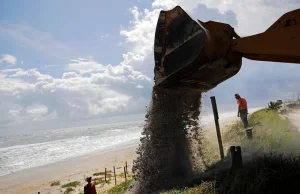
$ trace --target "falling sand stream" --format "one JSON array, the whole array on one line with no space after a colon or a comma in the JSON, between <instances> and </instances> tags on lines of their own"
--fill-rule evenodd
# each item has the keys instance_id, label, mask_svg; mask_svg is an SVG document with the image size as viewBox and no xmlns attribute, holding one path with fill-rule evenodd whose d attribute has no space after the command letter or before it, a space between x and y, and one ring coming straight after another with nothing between
<instances>
[{"instance_id":1,"label":"falling sand stream","mask_svg":"<svg viewBox=\"0 0 300 194\"><path fill-rule=\"evenodd\" d=\"M199 125L199 119L201 104L201 93L195 93L188 91L167 90L159 89L154 89L152 93L152 99L148 108L146 116L146 122L142 134L140 145L137 151L138 157L134 162L133 169L134 177L138 180L131 193L156 193L160 190L165 189L184 184L196 173L200 170L201 153L200 149L202 141L202 134Z\"/></svg>"}]
</instances>

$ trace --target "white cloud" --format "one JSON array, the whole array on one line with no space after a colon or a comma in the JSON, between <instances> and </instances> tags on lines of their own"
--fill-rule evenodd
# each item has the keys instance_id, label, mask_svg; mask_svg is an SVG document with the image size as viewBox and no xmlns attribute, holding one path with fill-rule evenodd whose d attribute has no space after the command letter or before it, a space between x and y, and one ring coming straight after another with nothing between
<instances>
[{"instance_id":1,"label":"white cloud","mask_svg":"<svg viewBox=\"0 0 300 194\"><path fill-rule=\"evenodd\" d=\"M280 17L285 13L300 7L300 1L294 0L281 1L257 0L250 1L244 0L155 0L152 4L152 9L146 9L142 10L135 6L129 10L133 16L128 28L121 28L120 35L125 37L125 42L121 43L130 45L128 52L123 54L123 61L121 64L129 65L141 72L149 77L153 77L153 66L154 68L153 51L154 35L159 12L162 10L168 10L173 8L178 4L190 15L195 19L202 19L197 17L197 9L200 4L202 9L207 8L207 10L212 16L219 15L225 15L229 13L235 17L233 21L221 21L228 23L233 26L238 34L242 36L251 35L265 31L270 26ZM264 103L263 99L270 98L276 94L266 90L271 84L263 84L263 80L256 78L268 78L272 84L276 84L276 76L285 74L290 75L289 64L276 63L272 64L261 62L256 62L247 60L243 60L244 64L239 74L218 86L214 91L220 96L229 93L223 102L226 103L231 102L232 97L231 93L235 93L239 91L249 96L253 97L253 102ZM290 91L298 91L299 87L286 87L287 85L282 83L276 86L283 90L281 96ZM290 80L289 83L294 81L298 84L299 80L293 80L297 75L284 77L286 80ZM271 68L277 67L281 70L266 73L266 67ZM300 68L298 65L293 72L300 72ZM259 95L255 91L259 91Z\"/></svg>"},{"instance_id":2,"label":"white cloud","mask_svg":"<svg viewBox=\"0 0 300 194\"><path fill-rule=\"evenodd\" d=\"M26 91L31 91L35 88L32 85L32 84L22 81L24 80L16 79L12 79L6 76L8 75L4 74L3 70L0 74L0 94L4 96L1 97L7 96L8 97L11 95L12 95L18 98L18 96L20 93L24 93ZM4 102L6 101L1 101ZM6 98L8 99L10 98Z\"/></svg>"},{"instance_id":3,"label":"white cloud","mask_svg":"<svg viewBox=\"0 0 300 194\"><path fill-rule=\"evenodd\" d=\"M0 59L0 63L4 63L3 62L11 65L15 65L17 62L17 58L11 55L7 54L2 54L2 57Z\"/></svg>"},{"instance_id":4,"label":"white cloud","mask_svg":"<svg viewBox=\"0 0 300 194\"><path fill-rule=\"evenodd\" d=\"M104 34L106 35L103 35L99 38L104 39L105 39L111 36L108 34Z\"/></svg>"},{"instance_id":5,"label":"white cloud","mask_svg":"<svg viewBox=\"0 0 300 194\"><path fill-rule=\"evenodd\" d=\"M46 65L42 66L42 68L46 68L59 67L59 65Z\"/></svg>"},{"instance_id":6,"label":"white cloud","mask_svg":"<svg viewBox=\"0 0 300 194\"><path fill-rule=\"evenodd\" d=\"M38 71L36 69L32 69L28 70L27 71L19 68L20 69L16 69L15 73L8 76L11 78L15 77L20 78L24 78L22 79L28 82L33 83L45 82L49 83L53 82L53 80L52 76L48 75L42 74Z\"/></svg>"},{"instance_id":7,"label":"white cloud","mask_svg":"<svg viewBox=\"0 0 300 194\"><path fill-rule=\"evenodd\" d=\"M96 62L85 59L76 59L66 66L69 71L64 72L61 78L55 78L50 75L44 74L35 69L26 70L21 68L0 70L0 101L11 105L9 106L0 107L0 111L7 113L7 117L5 117L0 126L7 126L13 123L14 124L25 122L38 121L43 121L51 119L67 119L71 120L76 119L78 120L96 117L111 116L127 113L135 113L131 111L142 110L146 104L135 105L136 109L131 109L130 104L134 104L135 100L144 104L146 100L143 97L135 95L135 91L142 90L141 85L151 85L151 79L140 72L133 70L132 66L120 65L115 66L107 65L102 65Z\"/></svg>"},{"instance_id":8,"label":"white cloud","mask_svg":"<svg viewBox=\"0 0 300 194\"><path fill-rule=\"evenodd\" d=\"M201 4L205 5L208 8L216 9L219 13L224 14L231 10L235 14L238 22L236 26L234 26L239 34L243 36L247 35L251 35L265 31L268 27L272 25L275 21L285 13L300 7L300 1L294 0L276 0L272 1L266 0L254 0L250 1L246 0L156 0L152 3L152 7L154 8L167 10L179 5L189 13L187 14L198 15L194 12L198 5ZM196 19L202 19L200 18L193 18Z\"/></svg>"},{"instance_id":9,"label":"white cloud","mask_svg":"<svg viewBox=\"0 0 300 194\"><path fill-rule=\"evenodd\" d=\"M128 52L123 54L123 60L122 64L130 65L145 74L151 77L154 75L152 70L154 65L153 56L153 44L155 32L155 28L160 10L167 10L171 9L177 5L180 5L186 12L194 17L194 19L202 19L200 18L196 18L197 13L195 11L197 7L201 4L218 12L221 14L225 14L230 11L236 15L237 24L233 26L240 36L251 35L264 31L286 12L295 9L296 7L300 7L300 1L291 0L285 1L281 1L255 0L251 1L245 0L229 0L231 1L223 0L155 0L152 4L152 10L147 9L141 10L137 7L134 7L129 10L133 16L133 18L130 22L130 26L126 28L121 28L120 35L125 37L125 42L131 46Z\"/></svg>"},{"instance_id":10,"label":"white cloud","mask_svg":"<svg viewBox=\"0 0 300 194\"><path fill-rule=\"evenodd\" d=\"M82 75L89 74L91 74L94 81L96 82L100 80L104 82L105 83L107 83L111 81L115 81L131 83L135 83L135 81L145 81L150 82L152 78L150 78L138 71L135 71L132 66L128 65L122 64L116 66L108 65L104 65L100 64L95 61L92 61L84 59L77 59L71 61L73 62L68 65L67 69L70 70L74 71Z\"/></svg>"},{"instance_id":11,"label":"white cloud","mask_svg":"<svg viewBox=\"0 0 300 194\"><path fill-rule=\"evenodd\" d=\"M26 69L20 68L0 70L0 101L5 103L0 104L0 112L4 113L0 120L0 126L6 126L16 123L54 119L62 119L75 120L129 114L143 111L148 103L151 90L154 64L153 51L154 34L159 12L163 9L168 10L179 4L192 16L197 16L197 7L201 4L206 6L212 13L225 14L230 11L235 15L237 23L234 27L240 35L257 33L265 30L284 13L299 5L298 1L273 2L261 0L248 1L244 0L231 0L227 1L217 0L155 0L152 4L152 8L142 10L137 7L133 7L129 10L132 16L129 26L120 30L120 34L125 40L121 43L129 49L123 54L123 61L116 65L98 63L92 58L76 58L66 65L61 77L54 77L41 72L37 69ZM240 92L250 95L255 88L255 95L265 94L267 88L269 93L278 95L280 91L274 87L274 78L261 72L279 74L283 72L271 65L264 68L258 65L250 66L248 61L237 76L221 85L215 92L219 96L223 95L227 99L231 100L231 93ZM64 57L65 53L71 52L68 47L54 40L50 34L38 31L27 25L15 26L0 24L0 30L14 37L32 47L57 57ZM283 92L287 93L298 88L291 79L283 83L287 86ZM261 78L256 81L252 82L254 76ZM292 73L300 72L298 69L293 69ZM268 82L263 82L262 78L267 78ZM106 33L101 39L107 38ZM51 67L57 65L50 65L43 68ZM32 31L32 36L27 34ZM285 71L290 72L291 68ZM36 35L36 40L32 37Z\"/></svg>"},{"instance_id":12,"label":"white cloud","mask_svg":"<svg viewBox=\"0 0 300 194\"><path fill-rule=\"evenodd\" d=\"M135 86L138 88L144 88L144 86L140 85Z\"/></svg>"},{"instance_id":13,"label":"white cloud","mask_svg":"<svg viewBox=\"0 0 300 194\"><path fill-rule=\"evenodd\" d=\"M300 6L300 1L296 0L279 0L275 1L263 0L250 0L252 1L244 0L232 0L228 1L222 0L198 0L197 2L205 5L209 8L213 8L217 9L220 13L224 14L228 11L233 11L235 14L238 22L236 28L237 33L243 36L247 35L251 35L265 31L268 28L280 17L287 12L295 9Z\"/></svg>"},{"instance_id":14,"label":"white cloud","mask_svg":"<svg viewBox=\"0 0 300 194\"><path fill-rule=\"evenodd\" d=\"M26 111L27 113L32 114L46 114L48 112L48 108L46 106L42 105L35 105L28 107Z\"/></svg>"},{"instance_id":15,"label":"white cloud","mask_svg":"<svg viewBox=\"0 0 300 194\"><path fill-rule=\"evenodd\" d=\"M255 0L251 1L243 0L229 0L231 1L223 0L155 0L152 4L152 10L147 9L141 10L137 7L134 7L129 10L133 17L128 28L121 28L120 35L125 37L125 42L131 46L128 52L123 55L123 62L120 64L129 65L140 71L149 77L153 77L153 65L154 67L153 52L154 35L159 12L162 10L169 10L179 5L189 14L195 19L198 19L196 9L200 5L205 5L214 14L225 14L230 11L235 15L237 23L233 26L239 35L252 35L264 31L286 12L293 10L297 7L300 7L300 1L292 0L283 1L279 0L275 1L261 0ZM260 67L255 69L248 68L249 72L255 71L259 71Z\"/></svg>"},{"instance_id":16,"label":"white cloud","mask_svg":"<svg viewBox=\"0 0 300 194\"><path fill-rule=\"evenodd\" d=\"M81 74L85 74L95 72L103 72L105 70L105 66L101 64L95 63L97 62L86 60L88 59L79 58L78 59L74 59L70 61L73 63L71 63L67 66L67 70L70 70L75 71Z\"/></svg>"},{"instance_id":17,"label":"white cloud","mask_svg":"<svg viewBox=\"0 0 300 194\"><path fill-rule=\"evenodd\" d=\"M122 29L120 32L120 35L125 36L125 43L132 45L127 53L123 54L123 60L122 64L126 65L130 65L135 68L136 68L140 71L149 75L149 70L153 68L153 64L152 60L147 68L145 68L146 64L144 63L150 62L146 58L152 54L154 37L155 32L155 28L160 10L161 9L155 9L151 11L147 9L140 11L137 7L133 7L130 11L134 17L131 22L130 20L131 26L126 29Z\"/></svg>"},{"instance_id":18,"label":"white cloud","mask_svg":"<svg viewBox=\"0 0 300 194\"><path fill-rule=\"evenodd\" d=\"M26 115L24 119L28 119L28 118L34 121L40 121L50 119L46 116L48 112L48 107L47 107L44 105L35 104L33 105L32 105L28 107L27 107L26 111Z\"/></svg>"},{"instance_id":19,"label":"white cloud","mask_svg":"<svg viewBox=\"0 0 300 194\"><path fill-rule=\"evenodd\" d=\"M65 72L67 73L63 73L62 79L66 79L79 77L79 75L75 72Z\"/></svg>"},{"instance_id":20,"label":"white cloud","mask_svg":"<svg viewBox=\"0 0 300 194\"><path fill-rule=\"evenodd\" d=\"M108 115L117 112L121 112L130 99L130 97L121 93L114 91L106 86L92 83L92 78L86 78L79 76L74 77L75 73L65 73L64 79L55 79L48 75L41 74L35 70L21 70L12 75L6 75L7 77L1 79L1 83L7 83L2 88L0 84L0 93L2 97L6 95L7 97L5 101L8 101L12 103L18 102L17 98L22 100L19 105L22 109L26 109L28 114L37 113L37 108L29 108L38 102L44 106L48 107L47 112L52 113L50 112L56 113L57 117L62 118L85 118L98 115L101 116ZM21 78L29 81L23 82L15 78ZM34 77L35 81L30 79ZM71 79L70 75L74 76ZM24 105L22 101L26 102ZM39 108L40 113L41 108Z\"/></svg>"}]
</instances>

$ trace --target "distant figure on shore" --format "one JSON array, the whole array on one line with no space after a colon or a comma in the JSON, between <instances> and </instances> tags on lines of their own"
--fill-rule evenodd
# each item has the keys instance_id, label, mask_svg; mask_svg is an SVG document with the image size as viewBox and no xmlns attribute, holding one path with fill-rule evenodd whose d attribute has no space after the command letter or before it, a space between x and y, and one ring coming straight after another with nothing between
<instances>
[{"instance_id":1,"label":"distant figure on shore","mask_svg":"<svg viewBox=\"0 0 300 194\"><path fill-rule=\"evenodd\" d=\"M89 183L85 185L84 188L84 194L97 194L95 186L91 181L92 181L92 177L88 177L87 179L86 177L86 181Z\"/></svg>"},{"instance_id":2,"label":"distant figure on shore","mask_svg":"<svg viewBox=\"0 0 300 194\"><path fill-rule=\"evenodd\" d=\"M248 114L248 110L247 103L245 99L241 97L240 96L239 94L235 94L235 98L237 99L238 108L238 112L237 116L240 117L243 123L245 129L246 128L247 130L248 124L247 116Z\"/></svg>"}]
</instances>

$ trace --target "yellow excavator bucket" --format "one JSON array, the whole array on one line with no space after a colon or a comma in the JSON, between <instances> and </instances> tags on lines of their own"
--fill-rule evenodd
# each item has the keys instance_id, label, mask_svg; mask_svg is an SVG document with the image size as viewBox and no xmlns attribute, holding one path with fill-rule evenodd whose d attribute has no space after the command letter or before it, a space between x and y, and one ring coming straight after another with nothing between
<instances>
[{"instance_id":1,"label":"yellow excavator bucket","mask_svg":"<svg viewBox=\"0 0 300 194\"><path fill-rule=\"evenodd\" d=\"M178 6L169 11L161 11L158 20L155 35L154 51L155 65L154 71L155 75L155 87L190 89L200 91L207 91L213 88L223 81L236 74L241 69L241 61L242 55L236 53L235 57L229 58L222 56L218 56L217 50L220 49L215 39L209 30L205 27L210 25L200 22L202 21L193 20L181 7ZM225 35L224 41L227 41L233 37L233 30L229 25L220 23L222 27L228 28L228 32ZM228 50L227 56L231 54Z\"/></svg>"},{"instance_id":2,"label":"yellow excavator bucket","mask_svg":"<svg viewBox=\"0 0 300 194\"><path fill-rule=\"evenodd\" d=\"M161 11L158 20L155 33L154 52L155 63L154 72L155 87L174 89L185 89L204 92L209 90L238 73L242 64L242 56L253 60L294 63L300 63L300 9L289 12L280 17L271 27L264 32L256 35L242 38L238 36L230 25L212 21L204 22L192 19L181 7L177 6L170 11Z\"/></svg>"}]
</instances>

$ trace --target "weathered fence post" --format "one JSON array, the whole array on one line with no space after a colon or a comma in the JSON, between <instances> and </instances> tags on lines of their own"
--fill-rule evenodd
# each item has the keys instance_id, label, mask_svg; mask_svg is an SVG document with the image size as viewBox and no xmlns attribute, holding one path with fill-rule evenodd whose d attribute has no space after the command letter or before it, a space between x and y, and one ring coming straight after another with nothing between
<instances>
[{"instance_id":1,"label":"weathered fence post","mask_svg":"<svg viewBox=\"0 0 300 194\"><path fill-rule=\"evenodd\" d=\"M243 163L242 156L241 147L239 146L231 146L230 149L231 157L232 161L232 165L231 168L230 173L234 173L237 169L239 169L243 167Z\"/></svg>"},{"instance_id":2,"label":"weathered fence post","mask_svg":"<svg viewBox=\"0 0 300 194\"><path fill-rule=\"evenodd\" d=\"M116 179L115 166L113 167L114 171L115 184L116 186Z\"/></svg>"},{"instance_id":3,"label":"weathered fence post","mask_svg":"<svg viewBox=\"0 0 300 194\"><path fill-rule=\"evenodd\" d=\"M124 167L124 171L125 179L125 183L127 180L126 171L126 167Z\"/></svg>"},{"instance_id":4,"label":"weathered fence post","mask_svg":"<svg viewBox=\"0 0 300 194\"><path fill-rule=\"evenodd\" d=\"M252 129L254 128L247 128L246 131L247 139L249 140L253 139Z\"/></svg>"},{"instance_id":5,"label":"weathered fence post","mask_svg":"<svg viewBox=\"0 0 300 194\"><path fill-rule=\"evenodd\" d=\"M125 162L126 168L126 172L128 175L127 166L127 161Z\"/></svg>"},{"instance_id":6,"label":"weathered fence post","mask_svg":"<svg viewBox=\"0 0 300 194\"><path fill-rule=\"evenodd\" d=\"M106 182L106 174L107 172L105 167L105 169L105 184Z\"/></svg>"},{"instance_id":7,"label":"weathered fence post","mask_svg":"<svg viewBox=\"0 0 300 194\"><path fill-rule=\"evenodd\" d=\"M246 129L247 140L248 139L250 143L249 145L250 147L250 154L252 160L253 158L252 147L252 143L254 142L250 142L253 138L253 131L252 130L254 127L253 128L254 124L252 127Z\"/></svg>"},{"instance_id":8,"label":"weathered fence post","mask_svg":"<svg viewBox=\"0 0 300 194\"><path fill-rule=\"evenodd\" d=\"M224 158L224 153L223 149L222 140L221 136L219 123L218 118L219 120L217 106L215 96L211 96L210 99L211 97L211 102L213 110L215 123L217 135L219 147L220 155L222 161Z\"/></svg>"}]
</instances>

